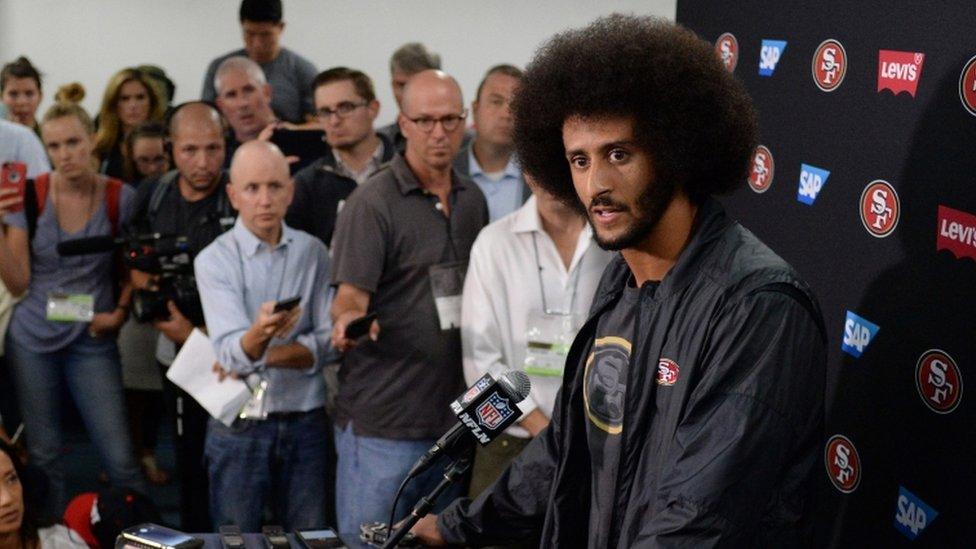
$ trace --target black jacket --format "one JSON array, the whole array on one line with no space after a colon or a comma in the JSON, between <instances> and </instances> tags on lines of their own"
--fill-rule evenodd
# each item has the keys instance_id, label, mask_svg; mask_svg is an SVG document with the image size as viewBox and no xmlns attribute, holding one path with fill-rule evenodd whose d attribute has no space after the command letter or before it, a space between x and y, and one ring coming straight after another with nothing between
<instances>
[{"instance_id":1,"label":"black jacket","mask_svg":"<svg viewBox=\"0 0 976 549\"><path fill-rule=\"evenodd\" d=\"M806 544L813 508L814 478L823 432L826 349L822 318L814 297L792 268L748 231L729 218L717 202L709 199L699 210L693 237L657 290L641 291L634 348L628 374L616 503L610 516L600 517L613 547L792 546ZM588 532L591 476L583 395L583 375L599 317L616 303L631 272L620 256L606 267L589 317L572 345L550 427L537 437L490 488L475 500L458 500L439 517L438 527L449 542L475 545L541 536L541 547L579 547L595 538ZM658 384L658 363L667 357L679 366L674 385Z\"/></svg>"}]
</instances>

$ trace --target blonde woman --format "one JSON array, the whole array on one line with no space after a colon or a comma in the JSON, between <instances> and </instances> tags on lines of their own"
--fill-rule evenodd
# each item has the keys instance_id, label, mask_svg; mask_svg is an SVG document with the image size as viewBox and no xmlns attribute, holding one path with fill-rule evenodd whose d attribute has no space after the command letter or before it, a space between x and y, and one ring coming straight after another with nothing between
<instances>
[{"instance_id":1,"label":"blonde woman","mask_svg":"<svg viewBox=\"0 0 976 549\"><path fill-rule=\"evenodd\" d=\"M155 83L145 73L133 68L126 68L113 75L106 88L97 120L97 131L95 135L95 152L99 162L99 172L120 179L124 177L124 159L123 146L125 135L137 126L147 121L162 122L165 110L165 103Z\"/></svg>"}]
</instances>

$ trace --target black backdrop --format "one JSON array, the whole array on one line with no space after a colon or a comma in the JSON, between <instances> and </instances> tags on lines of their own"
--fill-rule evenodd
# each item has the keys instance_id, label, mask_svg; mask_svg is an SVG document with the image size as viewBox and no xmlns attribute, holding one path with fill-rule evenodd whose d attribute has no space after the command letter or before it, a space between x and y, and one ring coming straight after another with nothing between
<instances>
[{"instance_id":1,"label":"black backdrop","mask_svg":"<svg viewBox=\"0 0 976 549\"><path fill-rule=\"evenodd\" d=\"M746 186L725 201L730 212L798 269L816 291L824 313L829 339L827 422L820 472L817 544L836 546L976 546L976 395L963 390L966 383L976 392L976 242L966 228L976 226L976 121L976 105L962 100L975 92L972 73L961 76L976 53L976 5L971 2L839 2L678 0L677 20L714 44L725 32L734 35L739 56L733 72L750 91L760 114L761 141L774 159L761 161L773 174L757 192ZM843 81L828 93L814 83L814 52L828 38L839 42L848 61ZM763 40L786 41L771 76L759 75ZM818 192L800 196L802 164L830 172ZM884 75L903 76L901 87L917 88L896 94L878 83L882 67ZM869 233L869 226L889 227L896 217L897 223L884 238ZM888 181L898 200L883 186L867 187L876 180ZM921 73L911 82L909 71L921 62ZM862 194L866 194L866 220L860 215ZM880 203L872 214L872 198L878 188ZM812 190L815 171L803 177ZM953 244L957 252L948 251L940 242ZM764 58L776 59L769 47Z\"/></svg>"}]
</instances>

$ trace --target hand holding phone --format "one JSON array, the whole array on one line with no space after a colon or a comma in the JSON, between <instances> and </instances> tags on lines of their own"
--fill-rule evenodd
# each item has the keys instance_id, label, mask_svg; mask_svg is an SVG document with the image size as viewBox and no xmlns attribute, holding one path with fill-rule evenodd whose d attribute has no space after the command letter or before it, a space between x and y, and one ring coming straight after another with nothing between
<instances>
[{"instance_id":1,"label":"hand holding phone","mask_svg":"<svg viewBox=\"0 0 976 549\"><path fill-rule=\"evenodd\" d=\"M27 168L25 164L16 162L5 162L0 169L0 216L7 213L16 213L23 209L24 188L26 180Z\"/></svg>"},{"instance_id":2,"label":"hand holding phone","mask_svg":"<svg viewBox=\"0 0 976 549\"><path fill-rule=\"evenodd\" d=\"M346 326L344 337L351 340L357 339L367 334L373 321L377 318L377 313L374 311L352 321Z\"/></svg>"},{"instance_id":3,"label":"hand holding phone","mask_svg":"<svg viewBox=\"0 0 976 549\"><path fill-rule=\"evenodd\" d=\"M301 296L295 296L283 300L279 300L276 304L273 310L274 313L291 310L299 304L301 300Z\"/></svg>"}]
</instances>

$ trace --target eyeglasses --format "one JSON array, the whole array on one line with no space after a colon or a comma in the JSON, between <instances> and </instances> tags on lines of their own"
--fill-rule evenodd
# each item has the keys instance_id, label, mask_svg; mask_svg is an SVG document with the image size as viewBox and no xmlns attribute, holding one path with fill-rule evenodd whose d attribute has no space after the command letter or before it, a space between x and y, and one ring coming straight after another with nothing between
<instances>
[{"instance_id":1,"label":"eyeglasses","mask_svg":"<svg viewBox=\"0 0 976 549\"><path fill-rule=\"evenodd\" d=\"M468 112L466 109L457 115L450 115L438 118L420 117L422 118L406 118L417 125L420 130L426 133L432 132L436 124L440 123L445 131L448 132L455 130L466 118Z\"/></svg>"},{"instance_id":2,"label":"eyeglasses","mask_svg":"<svg viewBox=\"0 0 976 549\"><path fill-rule=\"evenodd\" d=\"M358 108L368 105L368 101L364 101L359 103L355 103L346 101L337 105L335 109L330 109L326 107L317 109L316 113L319 118L323 120L328 120L333 114L341 118L345 118Z\"/></svg>"},{"instance_id":3,"label":"eyeglasses","mask_svg":"<svg viewBox=\"0 0 976 549\"><path fill-rule=\"evenodd\" d=\"M160 165L166 162L167 160L166 156L158 155L160 156L146 157L138 157L138 156L134 158L135 163L139 165Z\"/></svg>"}]
</instances>

